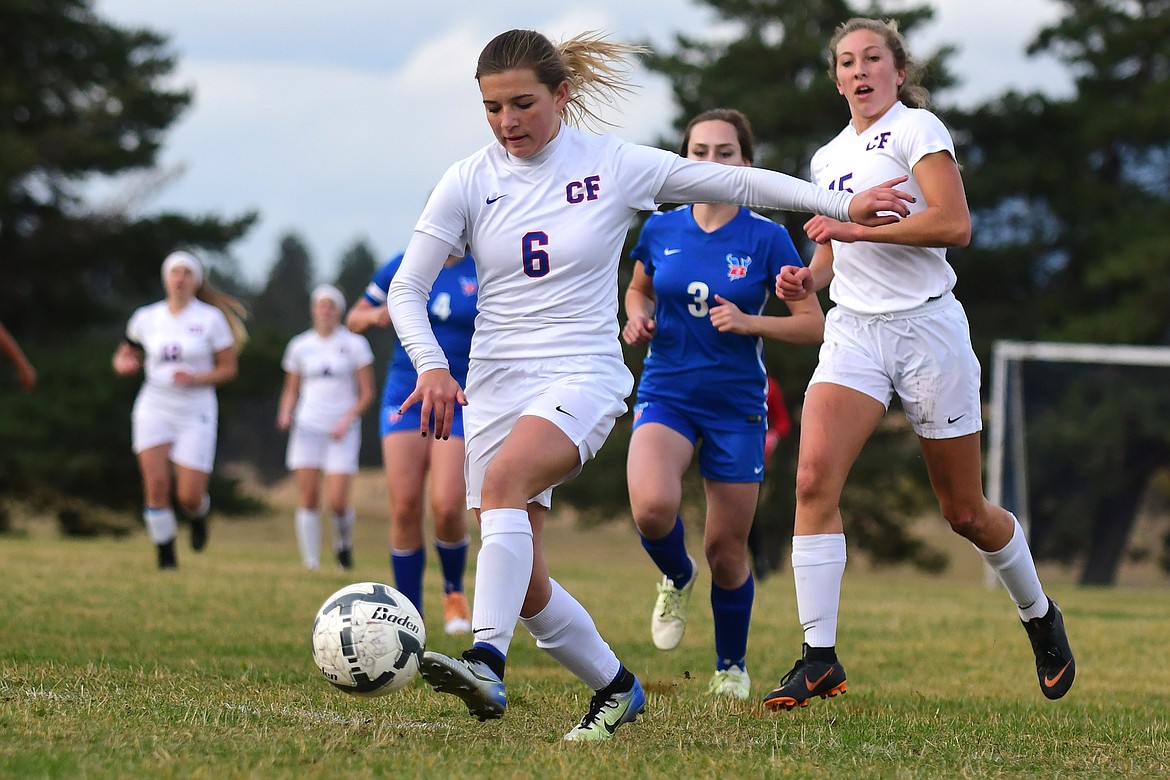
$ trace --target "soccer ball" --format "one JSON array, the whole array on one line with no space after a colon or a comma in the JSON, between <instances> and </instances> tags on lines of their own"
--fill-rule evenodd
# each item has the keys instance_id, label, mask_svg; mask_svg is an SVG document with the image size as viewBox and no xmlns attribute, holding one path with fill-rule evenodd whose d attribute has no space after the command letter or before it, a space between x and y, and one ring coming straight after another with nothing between
<instances>
[{"instance_id":1,"label":"soccer ball","mask_svg":"<svg viewBox=\"0 0 1170 780\"><path fill-rule=\"evenodd\" d=\"M313 623L312 636L314 661L326 679L339 689L355 695L369 697L385 695L402 688L416 677L425 644L425 628L419 612L403 594L385 584L370 582L351 584L331 595L319 609Z\"/></svg>"}]
</instances>

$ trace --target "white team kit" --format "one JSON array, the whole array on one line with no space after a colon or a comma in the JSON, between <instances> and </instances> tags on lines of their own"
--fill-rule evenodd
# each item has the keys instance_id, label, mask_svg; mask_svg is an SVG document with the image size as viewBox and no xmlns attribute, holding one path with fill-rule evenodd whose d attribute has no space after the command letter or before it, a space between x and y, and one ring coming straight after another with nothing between
<instances>
[{"instance_id":1,"label":"white team kit","mask_svg":"<svg viewBox=\"0 0 1170 780\"><path fill-rule=\"evenodd\" d=\"M332 433L346 411L353 407L358 397L357 371L373 363L372 351L365 337L338 325L328 336L322 336L313 329L297 335L289 342L282 359L282 370L300 377L299 393L289 437L286 464L289 469L309 468L321 469L330 474L353 474L357 470L360 447L360 419L354 419L343 439L333 440Z\"/></svg>"},{"instance_id":2,"label":"white team kit","mask_svg":"<svg viewBox=\"0 0 1170 780\"><path fill-rule=\"evenodd\" d=\"M827 314L824 340L817 367L809 383L830 382L855 389L888 405L896 391L917 434L925 438L953 438L982 430L979 397L980 366L971 346L969 325L963 308L951 292L956 280L944 249L869 242L833 243L833 276L829 296L837 305ZM834 190L863 190L904 174L911 177L899 188L915 196L917 202L907 204L912 214L927 207L923 194L911 171L928 153L945 152L955 157L953 141L945 126L930 112L896 103L872 126L859 135L851 124L812 157L812 176L815 183Z\"/></svg>"},{"instance_id":3,"label":"white team kit","mask_svg":"<svg viewBox=\"0 0 1170 780\"><path fill-rule=\"evenodd\" d=\"M628 230L636 213L662 202L735 202L744 199L751 205L819 211L846 218L850 194L827 191L771 171L684 160L674 153L583 132L562 124L554 140L530 159L514 159L496 141L450 168L432 193L389 295L397 333L419 372L447 365L425 319L425 296L447 253L469 245L476 261L480 287L465 411L468 506L477 507L484 469L520 415L542 416L560 427L580 449L582 462L592 457L625 407L634 380L622 361L617 314L617 266ZM548 505L550 490L533 499ZM594 386L582 393L582 380Z\"/></svg>"},{"instance_id":4,"label":"white team kit","mask_svg":"<svg viewBox=\"0 0 1170 780\"><path fill-rule=\"evenodd\" d=\"M215 367L215 354L233 346L233 337L226 317L219 309L198 299L193 299L178 313L172 314L165 300L137 309L130 318L126 333L127 340L143 348L145 380L136 398L132 412L132 440L135 453L164 444L172 444L170 460L178 465L209 474L213 468L217 439L218 406L215 388L209 385L179 386L173 380L177 371L194 374L207 373Z\"/></svg>"}]
</instances>

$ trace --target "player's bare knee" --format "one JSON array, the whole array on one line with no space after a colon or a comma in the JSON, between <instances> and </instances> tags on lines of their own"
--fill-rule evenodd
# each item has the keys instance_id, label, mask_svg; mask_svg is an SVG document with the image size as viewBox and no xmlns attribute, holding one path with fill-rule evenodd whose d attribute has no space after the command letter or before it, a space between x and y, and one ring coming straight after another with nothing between
<instances>
[{"instance_id":1,"label":"player's bare knee","mask_svg":"<svg viewBox=\"0 0 1170 780\"><path fill-rule=\"evenodd\" d=\"M795 487L795 496L798 503L802 505L809 505L827 501L835 501L838 495L837 491L830 488L825 480L825 472L815 465L802 464L798 468Z\"/></svg>"},{"instance_id":2,"label":"player's bare knee","mask_svg":"<svg viewBox=\"0 0 1170 780\"><path fill-rule=\"evenodd\" d=\"M678 510L678 503L658 496L653 497L643 496L636 499L631 498L631 511L639 531L648 538L655 539L663 537L670 532L674 525Z\"/></svg>"},{"instance_id":3,"label":"player's bare knee","mask_svg":"<svg viewBox=\"0 0 1170 780\"><path fill-rule=\"evenodd\" d=\"M962 537L973 540L982 534L983 528L978 513L974 507L943 507L943 513L945 518L953 531Z\"/></svg>"},{"instance_id":4,"label":"player's bare knee","mask_svg":"<svg viewBox=\"0 0 1170 780\"><path fill-rule=\"evenodd\" d=\"M722 588L730 589L742 584L744 573L748 565L745 545L733 545L717 541L705 543L704 548L706 558L713 582Z\"/></svg>"},{"instance_id":5,"label":"player's bare knee","mask_svg":"<svg viewBox=\"0 0 1170 780\"><path fill-rule=\"evenodd\" d=\"M486 470L481 488L481 505L488 508L506 506L522 506L526 504L531 496L523 484L509 469L498 466L494 461Z\"/></svg>"}]
</instances>

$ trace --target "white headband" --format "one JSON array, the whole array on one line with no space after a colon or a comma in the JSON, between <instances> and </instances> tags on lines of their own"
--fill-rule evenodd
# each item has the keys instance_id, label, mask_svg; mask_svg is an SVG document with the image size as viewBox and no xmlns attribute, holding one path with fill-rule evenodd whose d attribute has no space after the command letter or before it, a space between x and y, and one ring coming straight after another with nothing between
<instances>
[{"instance_id":1,"label":"white headband","mask_svg":"<svg viewBox=\"0 0 1170 780\"><path fill-rule=\"evenodd\" d=\"M323 298L329 299L335 304L338 310L343 312L345 309L345 298L341 291L333 285L323 284L318 286L312 291L310 299L311 304L315 304L319 300Z\"/></svg>"},{"instance_id":2,"label":"white headband","mask_svg":"<svg viewBox=\"0 0 1170 780\"><path fill-rule=\"evenodd\" d=\"M181 250L174 252L167 256L162 265L162 275L164 282L170 271L176 267L183 267L189 269L195 278L197 288L202 286L204 278L204 271L202 265L198 259L190 253Z\"/></svg>"}]
</instances>

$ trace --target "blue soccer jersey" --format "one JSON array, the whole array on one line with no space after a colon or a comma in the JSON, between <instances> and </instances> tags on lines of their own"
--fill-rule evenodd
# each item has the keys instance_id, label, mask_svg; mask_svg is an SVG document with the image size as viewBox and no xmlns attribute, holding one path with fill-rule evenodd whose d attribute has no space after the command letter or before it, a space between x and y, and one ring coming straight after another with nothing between
<instances>
[{"instance_id":1,"label":"blue soccer jersey","mask_svg":"<svg viewBox=\"0 0 1170 780\"><path fill-rule=\"evenodd\" d=\"M433 285L428 303L428 314L432 329L449 362L451 374L462 387L466 384L470 348L477 308L478 283L474 259L468 253L457 264L443 267ZM396 343L387 372L383 406L395 409L415 388L417 375L409 357L400 343ZM372 305L385 307L388 288L401 263L403 255L399 254L386 263L377 271L366 289L364 297Z\"/></svg>"},{"instance_id":2,"label":"blue soccer jersey","mask_svg":"<svg viewBox=\"0 0 1170 780\"><path fill-rule=\"evenodd\" d=\"M710 321L709 309L718 305L717 294L749 314L761 314L782 265L804 265L785 227L742 207L732 221L708 234L696 224L690 205L667 212L652 214L646 221L632 255L652 278L655 297L656 332L650 344L638 388L638 401L660 400L708 419L724 418L735 427L747 421L762 422L766 406L766 378L760 337L718 332Z\"/></svg>"}]
</instances>

